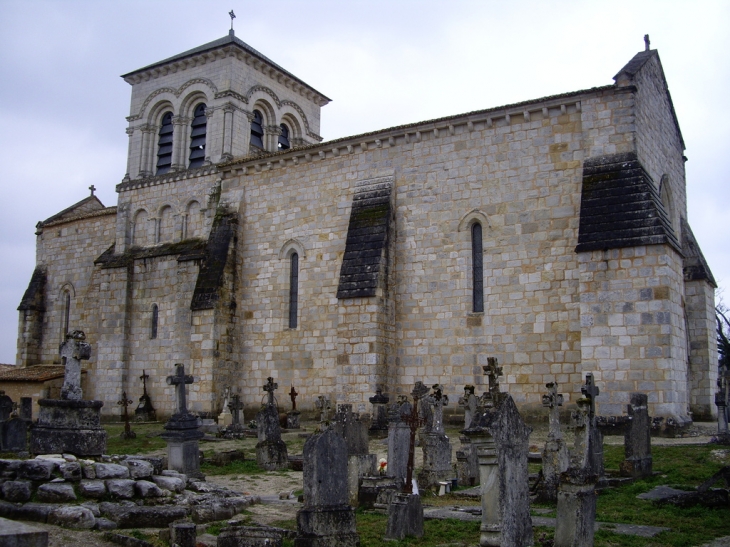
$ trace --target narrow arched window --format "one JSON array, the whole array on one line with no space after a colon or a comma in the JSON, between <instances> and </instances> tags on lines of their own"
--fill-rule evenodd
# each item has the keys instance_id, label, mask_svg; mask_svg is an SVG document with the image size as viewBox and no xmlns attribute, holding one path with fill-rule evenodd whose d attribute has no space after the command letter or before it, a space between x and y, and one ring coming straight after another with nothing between
<instances>
[{"instance_id":1,"label":"narrow arched window","mask_svg":"<svg viewBox=\"0 0 730 547\"><path fill-rule=\"evenodd\" d=\"M172 161L173 135L172 112L167 112L162 119L162 124L159 131L158 147L157 158L157 174L162 174L167 173L170 169Z\"/></svg>"},{"instance_id":2,"label":"narrow arched window","mask_svg":"<svg viewBox=\"0 0 730 547\"><path fill-rule=\"evenodd\" d=\"M61 336L62 343L65 339L65 338L69 331L70 312L71 300L71 296L70 291L64 291L64 309L63 326Z\"/></svg>"},{"instance_id":3,"label":"narrow arched window","mask_svg":"<svg viewBox=\"0 0 730 547\"><path fill-rule=\"evenodd\" d=\"M297 328L298 297L298 253L292 253L290 260L290 280L289 303L289 328Z\"/></svg>"},{"instance_id":4,"label":"narrow arched window","mask_svg":"<svg viewBox=\"0 0 730 547\"><path fill-rule=\"evenodd\" d=\"M158 307L155 303L152 308L151 326L150 333L150 339L157 339L158 327L158 320L159 314Z\"/></svg>"},{"instance_id":5,"label":"narrow arched window","mask_svg":"<svg viewBox=\"0 0 730 547\"><path fill-rule=\"evenodd\" d=\"M289 128L284 124L280 124L281 133L278 138L278 150L286 150L290 148L289 133Z\"/></svg>"},{"instance_id":6,"label":"narrow arched window","mask_svg":"<svg viewBox=\"0 0 730 547\"><path fill-rule=\"evenodd\" d=\"M482 233L482 226L478 223L474 223L471 230L472 236L472 258L473 304L473 312L484 312L483 278L483 256Z\"/></svg>"},{"instance_id":7,"label":"narrow arched window","mask_svg":"<svg viewBox=\"0 0 730 547\"><path fill-rule=\"evenodd\" d=\"M257 147L262 149L264 148L263 139L263 117L260 111L254 109L253 116L253 120L251 123L251 144Z\"/></svg>"},{"instance_id":8,"label":"narrow arched window","mask_svg":"<svg viewBox=\"0 0 730 547\"><path fill-rule=\"evenodd\" d=\"M205 160L206 132L207 119L206 112L206 104L199 104L194 111L194 117L191 126L191 136L189 162L189 168L194 168L202 166Z\"/></svg>"}]
</instances>

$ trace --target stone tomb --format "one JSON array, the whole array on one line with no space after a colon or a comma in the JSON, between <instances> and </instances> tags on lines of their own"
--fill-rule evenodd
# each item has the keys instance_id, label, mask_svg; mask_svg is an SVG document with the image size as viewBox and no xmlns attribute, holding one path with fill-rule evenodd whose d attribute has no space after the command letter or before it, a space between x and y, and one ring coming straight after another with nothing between
<instances>
[{"instance_id":1,"label":"stone tomb","mask_svg":"<svg viewBox=\"0 0 730 547\"><path fill-rule=\"evenodd\" d=\"M639 478L651 476L652 472L651 437L651 419L648 413L648 395L643 393L631 393L628 408L629 421L625 433L625 460L620 464L621 475Z\"/></svg>"},{"instance_id":2,"label":"stone tomb","mask_svg":"<svg viewBox=\"0 0 730 547\"><path fill-rule=\"evenodd\" d=\"M389 427L388 424L388 410L387 405L390 400L388 396L383 394L381 388L376 388L376 395L369 398L369 402L373 405L372 423L369 429L369 434L377 438L381 438L387 436Z\"/></svg>"},{"instance_id":3,"label":"stone tomb","mask_svg":"<svg viewBox=\"0 0 730 547\"><path fill-rule=\"evenodd\" d=\"M443 386L437 384L433 386L431 394L421 400L421 405L429 405L432 410L421 415L432 417L430 427L424 427L425 433L421 434L420 438L423 454L423 469L418 475L419 487L423 489L438 487L440 482L450 480L454 477L454 471L452 467L452 448L448 437L445 433L443 422L443 407L448 405L448 396L443 393Z\"/></svg>"},{"instance_id":4,"label":"stone tomb","mask_svg":"<svg viewBox=\"0 0 730 547\"><path fill-rule=\"evenodd\" d=\"M303 451L303 473L304 507L297 512L297 536L295 540L295 547L359 547L354 509L348 504L347 473L348 448L344 438L333 429L329 428L323 432L314 434L306 441Z\"/></svg>"},{"instance_id":5,"label":"stone tomb","mask_svg":"<svg viewBox=\"0 0 730 547\"><path fill-rule=\"evenodd\" d=\"M259 466L268 471L288 468L289 464L286 444L282 440L278 411L275 401L274 393L278 385L270 376L262 389L267 393L267 401L256 415L258 442L256 446L256 458Z\"/></svg>"},{"instance_id":6,"label":"stone tomb","mask_svg":"<svg viewBox=\"0 0 730 547\"><path fill-rule=\"evenodd\" d=\"M194 377L185 374L183 364L175 364L176 374L166 378L167 384L175 386L176 400L176 411L170 418L164 427L166 431L161 437L167 441L168 469L193 477L202 477L200 470L199 439L205 435L198 429L198 415L189 412L186 401L186 385L194 383Z\"/></svg>"},{"instance_id":7,"label":"stone tomb","mask_svg":"<svg viewBox=\"0 0 730 547\"><path fill-rule=\"evenodd\" d=\"M557 505L555 538L554 547L593 547L596 510L596 496L595 487L598 476L584 469L570 467L566 472L561 474L557 497Z\"/></svg>"},{"instance_id":8,"label":"stone tomb","mask_svg":"<svg viewBox=\"0 0 730 547\"><path fill-rule=\"evenodd\" d=\"M344 438L347 446L348 470L348 490L349 500L352 505L357 505L360 482L363 477L376 475L377 466L377 455L368 453L368 431L365 423L361 421L358 413L352 412L352 404L342 404L338 406L338 411L335 415L332 426L335 431Z\"/></svg>"},{"instance_id":9,"label":"stone tomb","mask_svg":"<svg viewBox=\"0 0 730 547\"><path fill-rule=\"evenodd\" d=\"M107 435L100 422L100 412L103 405L103 401L82 400L81 379L81 361L89 359L91 352L91 345L85 342L85 335L83 331L76 330L66 335L65 341L59 349L65 368L65 375L61 393L61 399L40 399L38 403L40 407L38 421L31 430L30 443L30 452L34 454L69 453L78 456L100 456L105 452Z\"/></svg>"}]
</instances>

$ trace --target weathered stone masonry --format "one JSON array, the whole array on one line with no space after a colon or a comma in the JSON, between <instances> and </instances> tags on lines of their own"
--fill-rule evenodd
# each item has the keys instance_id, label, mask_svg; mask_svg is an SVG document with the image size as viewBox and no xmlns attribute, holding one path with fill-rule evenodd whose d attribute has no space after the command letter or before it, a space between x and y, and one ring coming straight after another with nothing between
<instances>
[{"instance_id":1,"label":"weathered stone masonry","mask_svg":"<svg viewBox=\"0 0 730 547\"><path fill-rule=\"evenodd\" d=\"M483 385L482 366L490 355L502 362L510 392L522 410L541 412L541 387L558 381L569 404L578 397L585 372L592 372L601 388L598 410L603 415L621 414L631 391L648 392L650 414L686 422L690 416L712 416L716 361L712 307L715 282L687 222L682 138L656 50L638 53L615 77L616 84L319 143L319 108L330 100L231 35L125 76L132 87L129 162L116 209L93 205L96 210L39 223L38 266L20 309L19 362L25 366L53 361L62 324L61 287L69 284L85 298L72 300L71 328L83 328L95 348L89 382L95 398L110 401L124 389L134 395L143 368L152 376L147 387L161 416L174 410L173 392L163 381L178 361L197 378L189 397L193 410L219 414L225 387L240 386L247 410L259 407L261 385L270 375L282 386L295 385L304 411L322 394L365 412L377 387L392 395L408 392L416 380L443 384L453 397L464 384ZM186 170L188 118L200 100L207 105L206 165ZM160 120L165 111L176 115L171 172L152 176ZM484 312L472 311L472 224L482 225ZM289 328L290 257L298 253L297 327ZM249 140L254 108L266 117L263 150ZM292 129L292 149L276 151L281 122ZM153 305L158 309L157 338L150 336Z\"/></svg>"}]
</instances>

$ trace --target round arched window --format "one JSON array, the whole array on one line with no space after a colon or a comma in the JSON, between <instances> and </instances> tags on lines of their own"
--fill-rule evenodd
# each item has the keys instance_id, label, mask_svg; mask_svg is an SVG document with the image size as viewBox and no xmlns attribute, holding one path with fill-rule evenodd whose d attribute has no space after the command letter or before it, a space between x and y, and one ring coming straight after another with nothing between
<instances>
[{"instance_id":1,"label":"round arched window","mask_svg":"<svg viewBox=\"0 0 730 547\"><path fill-rule=\"evenodd\" d=\"M286 150L290 148L289 133L289 128L284 124L280 124L281 133L278 139L278 150Z\"/></svg>"},{"instance_id":2,"label":"round arched window","mask_svg":"<svg viewBox=\"0 0 730 547\"><path fill-rule=\"evenodd\" d=\"M253 120L251 123L251 144L255 146L264 149L263 138L263 134L264 134L262 125L263 123L263 117L260 111L254 110L253 114L254 116Z\"/></svg>"}]
</instances>

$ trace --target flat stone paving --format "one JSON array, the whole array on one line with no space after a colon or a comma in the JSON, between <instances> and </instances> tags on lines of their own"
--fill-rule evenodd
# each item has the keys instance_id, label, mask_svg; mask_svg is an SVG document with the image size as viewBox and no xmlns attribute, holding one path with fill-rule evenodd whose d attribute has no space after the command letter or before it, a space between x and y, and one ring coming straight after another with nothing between
<instances>
[{"instance_id":1,"label":"flat stone paving","mask_svg":"<svg viewBox=\"0 0 730 547\"><path fill-rule=\"evenodd\" d=\"M5 547L47 547L49 543L48 540L48 532L39 528L20 522L10 520L0 517L0 546Z\"/></svg>"}]
</instances>

